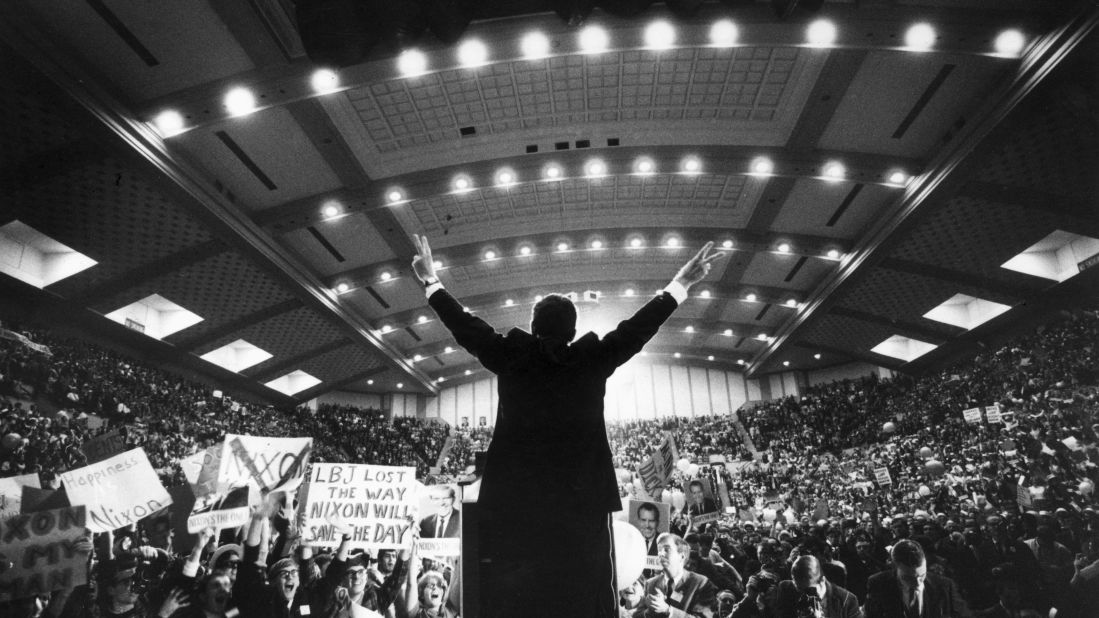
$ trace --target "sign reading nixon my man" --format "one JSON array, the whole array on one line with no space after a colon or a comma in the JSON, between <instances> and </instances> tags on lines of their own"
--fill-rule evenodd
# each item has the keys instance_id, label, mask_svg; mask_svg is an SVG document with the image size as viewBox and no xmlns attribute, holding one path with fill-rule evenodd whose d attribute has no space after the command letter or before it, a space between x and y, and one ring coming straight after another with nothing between
<instances>
[{"instance_id":1,"label":"sign reading nixon my man","mask_svg":"<svg viewBox=\"0 0 1099 618\"><path fill-rule=\"evenodd\" d=\"M0 546L6 568L0 574L0 602L33 596L46 595L53 591L71 588L87 583L88 554L76 552L75 544L85 536L85 507L75 506L9 517L0 522Z\"/></svg>"},{"instance_id":2,"label":"sign reading nixon my man","mask_svg":"<svg viewBox=\"0 0 1099 618\"><path fill-rule=\"evenodd\" d=\"M352 547L375 550L380 549L402 548L402 540L411 525L407 518L417 514L418 500L414 467L380 466L376 465L315 463L312 467L307 486L307 495L302 502L305 536L309 545L324 547L337 547L341 541L341 534L336 531L337 524L346 524L352 528Z\"/></svg>"},{"instance_id":3,"label":"sign reading nixon my man","mask_svg":"<svg viewBox=\"0 0 1099 618\"><path fill-rule=\"evenodd\" d=\"M71 504L87 506L87 527L95 532L107 532L135 523L172 503L170 496L161 483L142 448L137 448L85 467L62 473L61 478Z\"/></svg>"}]
</instances>

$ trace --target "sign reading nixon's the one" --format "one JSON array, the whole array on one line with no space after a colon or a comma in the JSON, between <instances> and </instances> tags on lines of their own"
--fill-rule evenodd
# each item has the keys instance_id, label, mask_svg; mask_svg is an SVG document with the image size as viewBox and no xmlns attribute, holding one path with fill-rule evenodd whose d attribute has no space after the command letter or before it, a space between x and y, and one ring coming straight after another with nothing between
<instances>
[{"instance_id":1,"label":"sign reading nixon's the one","mask_svg":"<svg viewBox=\"0 0 1099 618\"><path fill-rule=\"evenodd\" d=\"M0 570L0 602L33 596L46 595L53 591L72 588L87 583L88 554L76 552L76 544L85 534L85 507L75 506L8 517L0 521L0 551L5 569Z\"/></svg>"},{"instance_id":2,"label":"sign reading nixon's the one","mask_svg":"<svg viewBox=\"0 0 1099 618\"><path fill-rule=\"evenodd\" d=\"M137 448L85 467L62 473L61 478L71 504L87 506L87 527L95 532L108 532L134 523L171 504L171 498L160 482L143 449Z\"/></svg>"},{"instance_id":3,"label":"sign reading nixon's the one","mask_svg":"<svg viewBox=\"0 0 1099 618\"><path fill-rule=\"evenodd\" d=\"M352 547L371 549L403 548L402 541L410 526L408 517L417 515L418 499L416 489L415 468L358 464L314 463L310 472L305 498L302 502L306 543L322 547L337 547L341 541L341 535L337 530L337 526L346 525L351 528Z\"/></svg>"}]
</instances>

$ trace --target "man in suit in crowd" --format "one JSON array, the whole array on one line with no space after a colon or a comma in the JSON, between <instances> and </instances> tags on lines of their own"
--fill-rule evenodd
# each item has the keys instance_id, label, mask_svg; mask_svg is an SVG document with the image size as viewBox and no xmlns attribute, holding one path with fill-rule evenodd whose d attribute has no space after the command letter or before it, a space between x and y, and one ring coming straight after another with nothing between
<instances>
[{"instance_id":1,"label":"man in suit in crowd","mask_svg":"<svg viewBox=\"0 0 1099 618\"><path fill-rule=\"evenodd\" d=\"M437 507L436 512L420 520L420 538L459 538L461 526L460 521L460 511L454 508L456 493L453 487L446 485L442 485L431 488L432 495Z\"/></svg>"},{"instance_id":2,"label":"man in suit in crowd","mask_svg":"<svg viewBox=\"0 0 1099 618\"><path fill-rule=\"evenodd\" d=\"M499 402L493 439L487 453L479 499L481 555L492 561L482 579L487 616L615 616L618 602L612 560L610 513L622 509L602 410L606 381L616 368L634 356L687 296L688 288L702 279L722 253L713 253L710 242L684 265L665 289L601 339L591 332L576 340L576 308L568 298L551 293L533 306L530 333L514 328L502 336L484 321L466 311L439 282L427 238L413 236L418 252L412 263L413 272L424 285L429 304L462 347L498 377Z\"/></svg>"},{"instance_id":3,"label":"man in suit in crowd","mask_svg":"<svg viewBox=\"0 0 1099 618\"><path fill-rule=\"evenodd\" d=\"M970 610L960 595L953 581L948 578L928 572L926 558L922 547L915 541L904 539L895 544L890 553L893 569L873 575L869 579L865 610L867 618L939 618L952 617L957 618L973 616Z\"/></svg>"},{"instance_id":4,"label":"man in suit in crowd","mask_svg":"<svg viewBox=\"0 0 1099 618\"><path fill-rule=\"evenodd\" d=\"M645 581L645 596L641 606L634 613L634 618L654 618L665 616L672 618L700 617L709 618L717 614L716 588L706 577L689 571L685 567L690 551L688 543L677 535L669 533L661 533L657 539L658 553L662 567L661 573Z\"/></svg>"}]
</instances>

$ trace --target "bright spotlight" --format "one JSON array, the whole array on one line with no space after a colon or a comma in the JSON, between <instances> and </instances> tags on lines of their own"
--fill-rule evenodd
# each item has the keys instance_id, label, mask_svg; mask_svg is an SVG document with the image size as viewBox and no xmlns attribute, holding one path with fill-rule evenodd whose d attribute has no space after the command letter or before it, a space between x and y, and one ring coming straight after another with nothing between
<instances>
[{"instance_id":1,"label":"bright spotlight","mask_svg":"<svg viewBox=\"0 0 1099 618\"><path fill-rule=\"evenodd\" d=\"M348 292L350 288L349 284L345 283L339 283L336 289L338 293L342 294Z\"/></svg>"},{"instance_id":2,"label":"bright spotlight","mask_svg":"<svg viewBox=\"0 0 1099 618\"><path fill-rule=\"evenodd\" d=\"M994 44L995 52L1001 55L1014 57L1019 55L1025 47L1026 41L1025 37L1021 31L1012 29L1000 33L995 40Z\"/></svg>"},{"instance_id":3,"label":"bright spotlight","mask_svg":"<svg viewBox=\"0 0 1099 618\"><path fill-rule=\"evenodd\" d=\"M639 248L643 246L643 241L640 237L636 237L630 240L630 246L633 248Z\"/></svg>"},{"instance_id":4,"label":"bright spotlight","mask_svg":"<svg viewBox=\"0 0 1099 618\"><path fill-rule=\"evenodd\" d=\"M889 183L897 185L903 185L907 183L908 179L908 175L902 171L897 170L891 173L888 179Z\"/></svg>"},{"instance_id":5,"label":"bright spotlight","mask_svg":"<svg viewBox=\"0 0 1099 618\"><path fill-rule=\"evenodd\" d=\"M514 300L512 299L506 299L504 304L506 305L504 306L510 307L514 305Z\"/></svg>"},{"instance_id":6,"label":"bright spotlight","mask_svg":"<svg viewBox=\"0 0 1099 618\"><path fill-rule=\"evenodd\" d=\"M564 242L560 242L557 246L557 251L562 252L568 251L569 247L568 243Z\"/></svg>"},{"instance_id":7,"label":"bright spotlight","mask_svg":"<svg viewBox=\"0 0 1099 618\"><path fill-rule=\"evenodd\" d=\"M729 20L721 20L713 24L710 31L710 40L712 45L716 47L730 47L736 44L738 37L738 30L735 24Z\"/></svg>"},{"instance_id":8,"label":"bright spotlight","mask_svg":"<svg viewBox=\"0 0 1099 618\"><path fill-rule=\"evenodd\" d=\"M468 177L464 176L459 176L454 179L453 184L454 190L459 191L466 191L470 189L472 185L471 181Z\"/></svg>"},{"instance_id":9,"label":"bright spotlight","mask_svg":"<svg viewBox=\"0 0 1099 618\"><path fill-rule=\"evenodd\" d=\"M722 247L725 249L732 249L734 245L733 241L728 239L724 241L723 240Z\"/></svg>"},{"instance_id":10,"label":"bright spotlight","mask_svg":"<svg viewBox=\"0 0 1099 618\"><path fill-rule=\"evenodd\" d=\"M527 34L522 39L520 45L523 57L528 60L540 59L548 55L551 45L550 41L546 35L540 32L535 31Z\"/></svg>"},{"instance_id":11,"label":"bright spotlight","mask_svg":"<svg viewBox=\"0 0 1099 618\"><path fill-rule=\"evenodd\" d=\"M578 38L580 49L583 53L589 54L600 53L606 50L609 44L609 36L605 30L597 26L588 26L580 32Z\"/></svg>"},{"instance_id":12,"label":"bright spotlight","mask_svg":"<svg viewBox=\"0 0 1099 618\"><path fill-rule=\"evenodd\" d=\"M494 250L487 250L484 254L484 258L486 261L490 261L496 259L497 256Z\"/></svg>"},{"instance_id":13,"label":"bright spotlight","mask_svg":"<svg viewBox=\"0 0 1099 618\"><path fill-rule=\"evenodd\" d=\"M531 255L532 249L528 246L525 245L521 247L519 252L521 256L527 256Z\"/></svg>"},{"instance_id":14,"label":"bright spotlight","mask_svg":"<svg viewBox=\"0 0 1099 618\"><path fill-rule=\"evenodd\" d=\"M562 169L557 165L553 164L546 167L544 171L545 177L549 179L556 179L560 178L562 174Z\"/></svg>"},{"instance_id":15,"label":"bright spotlight","mask_svg":"<svg viewBox=\"0 0 1099 618\"><path fill-rule=\"evenodd\" d=\"M712 355L708 355L707 358L708 361L714 361L715 357Z\"/></svg>"},{"instance_id":16,"label":"bright spotlight","mask_svg":"<svg viewBox=\"0 0 1099 618\"><path fill-rule=\"evenodd\" d=\"M625 290L624 295L624 296L629 297L634 297L636 293L634 289L630 288Z\"/></svg>"},{"instance_id":17,"label":"bright spotlight","mask_svg":"<svg viewBox=\"0 0 1099 618\"><path fill-rule=\"evenodd\" d=\"M606 165L599 159L588 162L586 166L587 175L592 176L600 176L606 173Z\"/></svg>"},{"instance_id":18,"label":"bright spotlight","mask_svg":"<svg viewBox=\"0 0 1099 618\"><path fill-rule=\"evenodd\" d=\"M685 327L684 332L689 333L694 333L695 331L694 327L690 325L689 325Z\"/></svg>"},{"instance_id":19,"label":"bright spotlight","mask_svg":"<svg viewBox=\"0 0 1099 618\"><path fill-rule=\"evenodd\" d=\"M655 166L651 159L641 158L635 164L635 170L641 174L649 174L653 173Z\"/></svg>"},{"instance_id":20,"label":"bright spotlight","mask_svg":"<svg viewBox=\"0 0 1099 618\"><path fill-rule=\"evenodd\" d=\"M680 243L679 239L675 237L672 237L666 240L666 246L671 248L675 248L679 247Z\"/></svg>"},{"instance_id":21,"label":"bright spotlight","mask_svg":"<svg viewBox=\"0 0 1099 618\"><path fill-rule=\"evenodd\" d=\"M387 194L387 198L390 203L396 203L402 201L404 198L404 193L399 189L391 189Z\"/></svg>"},{"instance_id":22,"label":"bright spotlight","mask_svg":"<svg viewBox=\"0 0 1099 618\"><path fill-rule=\"evenodd\" d=\"M380 275L380 279L383 281L387 281L391 280L392 276L392 274L391 273L387 271L383 271Z\"/></svg>"},{"instance_id":23,"label":"bright spotlight","mask_svg":"<svg viewBox=\"0 0 1099 618\"><path fill-rule=\"evenodd\" d=\"M249 90L242 87L231 89L225 96L224 103L230 116L240 116L248 114L254 111L256 104L254 94Z\"/></svg>"},{"instance_id":24,"label":"bright spotlight","mask_svg":"<svg viewBox=\"0 0 1099 618\"><path fill-rule=\"evenodd\" d=\"M401 53L398 57L397 61L398 71L405 77L413 77L423 74L427 69L427 56L418 50L410 49Z\"/></svg>"},{"instance_id":25,"label":"bright spotlight","mask_svg":"<svg viewBox=\"0 0 1099 618\"><path fill-rule=\"evenodd\" d=\"M839 251L835 249L831 249L826 254L829 259L834 259L832 260L839 259L840 257L840 253Z\"/></svg>"},{"instance_id":26,"label":"bright spotlight","mask_svg":"<svg viewBox=\"0 0 1099 618\"><path fill-rule=\"evenodd\" d=\"M515 182L515 175L512 171L508 170L502 170L497 173L496 178L498 185L509 185Z\"/></svg>"},{"instance_id":27,"label":"bright spotlight","mask_svg":"<svg viewBox=\"0 0 1099 618\"><path fill-rule=\"evenodd\" d=\"M807 41L810 46L819 47L827 47L832 45L836 39L837 33L835 25L831 22L827 20L822 19L814 21L810 24L807 30Z\"/></svg>"},{"instance_id":28,"label":"bright spotlight","mask_svg":"<svg viewBox=\"0 0 1099 618\"><path fill-rule=\"evenodd\" d=\"M603 244L601 240L595 239L597 240L593 240L590 244L591 248L595 250L598 250L603 248Z\"/></svg>"},{"instance_id":29,"label":"bright spotlight","mask_svg":"<svg viewBox=\"0 0 1099 618\"><path fill-rule=\"evenodd\" d=\"M793 298L791 298L786 301L786 305L789 307L797 307L797 300Z\"/></svg>"},{"instance_id":30,"label":"bright spotlight","mask_svg":"<svg viewBox=\"0 0 1099 618\"><path fill-rule=\"evenodd\" d=\"M180 113L174 110L165 110L156 116L154 120L154 124L162 137L167 138L179 134L184 129L184 118Z\"/></svg>"},{"instance_id":31,"label":"bright spotlight","mask_svg":"<svg viewBox=\"0 0 1099 618\"><path fill-rule=\"evenodd\" d=\"M701 169L701 163L699 159L695 157L688 157L683 161L682 166L683 172L691 174L698 173Z\"/></svg>"},{"instance_id":32,"label":"bright spotlight","mask_svg":"<svg viewBox=\"0 0 1099 618\"><path fill-rule=\"evenodd\" d=\"M838 181L844 178L846 171L844 166L838 162L834 161L826 164L823 169L822 172L825 179L831 181Z\"/></svg>"},{"instance_id":33,"label":"bright spotlight","mask_svg":"<svg viewBox=\"0 0 1099 618\"><path fill-rule=\"evenodd\" d=\"M789 243L780 243L777 248L778 252L783 253L788 253L791 251L791 247Z\"/></svg>"},{"instance_id":34,"label":"bright spotlight","mask_svg":"<svg viewBox=\"0 0 1099 618\"><path fill-rule=\"evenodd\" d=\"M311 75L311 85L314 91L319 94L329 93L339 87L339 78L336 72L329 69L319 69Z\"/></svg>"},{"instance_id":35,"label":"bright spotlight","mask_svg":"<svg viewBox=\"0 0 1099 618\"><path fill-rule=\"evenodd\" d=\"M755 175L765 176L773 173L774 169L774 164L770 159L763 157L759 157L752 162L751 167L751 173Z\"/></svg>"},{"instance_id":36,"label":"bright spotlight","mask_svg":"<svg viewBox=\"0 0 1099 618\"><path fill-rule=\"evenodd\" d=\"M388 324L382 326L380 330L383 334L387 334L393 330L392 326Z\"/></svg>"},{"instance_id":37,"label":"bright spotlight","mask_svg":"<svg viewBox=\"0 0 1099 618\"><path fill-rule=\"evenodd\" d=\"M674 355L674 357L678 359L682 357L681 353L677 352L675 352Z\"/></svg>"},{"instance_id":38,"label":"bright spotlight","mask_svg":"<svg viewBox=\"0 0 1099 618\"><path fill-rule=\"evenodd\" d=\"M723 332L723 336L729 337L733 337L733 333L732 329L725 329Z\"/></svg>"},{"instance_id":39,"label":"bright spotlight","mask_svg":"<svg viewBox=\"0 0 1099 618\"><path fill-rule=\"evenodd\" d=\"M676 34L675 30L671 24L665 21L658 21L649 25L646 29L644 34L646 46L653 49L667 49L674 45Z\"/></svg>"},{"instance_id":40,"label":"bright spotlight","mask_svg":"<svg viewBox=\"0 0 1099 618\"><path fill-rule=\"evenodd\" d=\"M699 294L700 298L707 299L711 298L711 292L708 290L702 290Z\"/></svg>"},{"instance_id":41,"label":"bright spotlight","mask_svg":"<svg viewBox=\"0 0 1099 618\"><path fill-rule=\"evenodd\" d=\"M487 62L488 54L488 48L479 40L473 39L465 42L460 45L457 50L457 54L458 60L461 66L469 68L481 66Z\"/></svg>"},{"instance_id":42,"label":"bright spotlight","mask_svg":"<svg viewBox=\"0 0 1099 618\"><path fill-rule=\"evenodd\" d=\"M936 38L936 34L932 26L926 23L919 23L912 26L906 31L905 38L905 42L906 48L912 51L925 51L931 49L935 42Z\"/></svg>"},{"instance_id":43,"label":"bright spotlight","mask_svg":"<svg viewBox=\"0 0 1099 618\"><path fill-rule=\"evenodd\" d=\"M417 322L421 324L425 323L428 321L428 317L425 315L421 315L417 317Z\"/></svg>"},{"instance_id":44,"label":"bright spotlight","mask_svg":"<svg viewBox=\"0 0 1099 618\"><path fill-rule=\"evenodd\" d=\"M757 300L757 295L753 293L750 293L745 296L745 300L749 302L756 302Z\"/></svg>"}]
</instances>

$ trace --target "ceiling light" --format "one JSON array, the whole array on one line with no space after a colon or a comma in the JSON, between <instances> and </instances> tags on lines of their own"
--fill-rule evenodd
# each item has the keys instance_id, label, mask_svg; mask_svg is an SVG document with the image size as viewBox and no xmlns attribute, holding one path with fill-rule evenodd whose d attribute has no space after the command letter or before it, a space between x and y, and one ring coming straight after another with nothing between
<instances>
[{"instance_id":1,"label":"ceiling light","mask_svg":"<svg viewBox=\"0 0 1099 618\"><path fill-rule=\"evenodd\" d=\"M434 260L433 263L433 267L436 269L440 269L444 266L440 260Z\"/></svg>"},{"instance_id":2,"label":"ceiling light","mask_svg":"<svg viewBox=\"0 0 1099 618\"><path fill-rule=\"evenodd\" d=\"M596 159L596 160L589 161L585 167L586 171L589 176L602 176L606 171L606 165L600 160Z\"/></svg>"},{"instance_id":3,"label":"ceiling light","mask_svg":"<svg viewBox=\"0 0 1099 618\"><path fill-rule=\"evenodd\" d=\"M636 293L634 289L630 288L629 288L624 291L624 296L629 297L634 297Z\"/></svg>"},{"instance_id":4,"label":"ceiling light","mask_svg":"<svg viewBox=\"0 0 1099 618\"><path fill-rule=\"evenodd\" d=\"M681 353L677 352L675 352L674 355L675 358L681 358Z\"/></svg>"},{"instance_id":5,"label":"ceiling light","mask_svg":"<svg viewBox=\"0 0 1099 618\"><path fill-rule=\"evenodd\" d=\"M843 165L837 161L833 161L827 163L822 170L823 175L826 180L833 181L843 180L845 173L845 169Z\"/></svg>"},{"instance_id":6,"label":"ceiling light","mask_svg":"<svg viewBox=\"0 0 1099 618\"><path fill-rule=\"evenodd\" d=\"M560 167L554 164L551 164L545 168L544 173L545 177L551 179L556 179L560 177L562 173L562 171Z\"/></svg>"},{"instance_id":7,"label":"ceiling light","mask_svg":"<svg viewBox=\"0 0 1099 618\"><path fill-rule=\"evenodd\" d=\"M418 362L422 360L423 359L422 355L418 354L415 354L413 358L413 362Z\"/></svg>"},{"instance_id":8,"label":"ceiling light","mask_svg":"<svg viewBox=\"0 0 1099 618\"><path fill-rule=\"evenodd\" d=\"M733 248L734 244L732 240L728 239L724 240L721 246L725 249L729 249Z\"/></svg>"},{"instance_id":9,"label":"ceiling light","mask_svg":"<svg viewBox=\"0 0 1099 618\"><path fill-rule=\"evenodd\" d=\"M695 157L687 157L682 164L682 168L685 173L698 173L701 169L701 163L699 159Z\"/></svg>"},{"instance_id":10,"label":"ceiling light","mask_svg":"<svg viewBox=\"0 0 1099 618\"><path fill-rule=\"evenodd\" d=\"M597 250L598 250L603 248L603 244L601 240L596 239L596 240L591 241L590 245L592 249Z\"/></svg>"},{"instance_id":11,"label":"ceiling light","mask_svg":"<svg viewBox=\"0 0 1099 618\"><path fill-rule=\"evenodd\" d=\"M646 29L644 34L646 46L653 49L666 49L672 47L675 41L676 33L672 25L665 21L658 21L649 25Z\"/></svg>"},{"instance_id":12,"label":"ceiling light","mask_svg":"<svg viewBox=\"0 0 1099 618\"><path fill-rule=\"evenodd\" d=\"M339 87L339 79L337 73L329 69L318 69L312 75L311 80L311 85L314 91L319 94L329 93Z\"/></svg>"},{"instance_id":13,"label":"ceiling light","mask_svg":"<svg viewBox=\"0 0 1099 618\"><path fill-rule=\"evenodd\" d=\"M721 20L713 24L710 30L710 41L713 46L722 47L730 47L736 44L738 37L738 30L735 24L729 20Z\"/></svg>"},{"instance_id":14,"label":"ceiling light","mask_svg":"<svg viewBox=\"0 0 1099 618\"><path fill-rule=\"evenodd\" d=\"M783 366L787 367L791 364L790 363L789 361L783 361Z\"/></svg>"},{"instance_id":15,"label":"ceiling light","mask_svg":"<svg viewBox=\"0 0 1099 618\"><path fill-rule=\"evenodd\" d=\"M936 39L936 34L934 29L928 23L919 23L912 26L906 31L905 38L905 42L906 48L912 51L924 51L928 50L933 46Z\"/></svg>"},{"instance_id":16,"label":"ceiling light","mask_svg":"<svg viewBox=\"0 0 1099 618\"><path fill-rule=\"evenodd\" d=\"M463 176L457 176L453 181L453 188L457 191L464 191L468 190L472 187L472 183L469 177Z\"/></svg>"},{"instance_id":17,"label":"ceiling light","mask_svg":"<svg viewBox=\"0 0 1099 618\"><path fill-rule=\"evenodd\" d=\"M745 300L749 302L756 302L757 300L757 295L753 293L750 293L745 296Z\"/></svg>"},{"instance_id":18,"label":"ceiling light","mask_svg":"<svg viewBox=\"0 0 1099 618\"><path fill-rule=\"evenodd\" d=\"M557 251L562 252L566 252L569 248L569 247L568 243L564 242L559 242L557 245Z\"/></svg>"},{"instance_id":19,"label":"ceiling light","mask_svg":"<svg viewBox=\"0 0 1099 618\"><path fill-rule=\"evenodd\" d=\"M520 46L524 58L530 60L542 58L549 53L551 45L550 41L546 35L540 32L536 31L525 34L521 41Z\"/></svg>"},{"instance_id":20,"label":"ceiling light","mask_svg":"<svg viewBox=\"0 0 1099 618\"><path fill-rule=\"evenodd\" d=\"M519 252L521 256L529 256L533 250L528 246L525 245L521 247L520 248Z\"/></svg>"},{"instance_id":21,"label":"ceiling light","mask_svg":"<svg viewBox=\"0 0 1099 618\"><path fill-rule=\"evenodd\" d=\"M387 334L393 330L391 325L387 324L382 326L380 330L383 334Z\"/></svg>"},{"instance_id":22,"label":"ceiling light","mask_svg":"<svg viewBox=\"0 0 1099 618\"><path fill-rule=\"evenodd\" d=\"M420 50L410 49L401 53L398 57L397 61L398 71L405 77L413 77L423 74L427 69L427 58Z\"/></svg>"},{"instance_id":23,"label":"ceiling light","mask_svg":"<svg viewBox=\"0 0 1099 618\"><path fill-rule=\"evenodd\" d=\"M184 118L180 113L174 110L165 110L156 116L154 123L161 136L165 138L171 137L180 133L184 127Z\"/></svg>"},{"instance_id":24,"label":"ceiling light","mask_svg":"<svg viewBox=\"0 0 1099 618\"><path fill-rule=\"evenodd\" d=\"M588 54L604 52L609 43L609 38L605 30L597 26L588 26L579 33L578 39L580 48L582 52Z\"/></svg>"},{"instance_id":25,"label":"ceiling light","mask_svg":"<svg viewBox=\"0 0 1099 618\"><path fill-rule=\"evenodd\" d=\"M536 295L535 300L536 303L542 301L544 297L541 295Z\"/></svg>"},{"instance_id":26,"label":"ceiling light","mask_svg":"<svg viewBox=\"0 0 1099 618\"><path fill-rule=\"evenodd\" d=\"M635 237L629 241L632 248L640 248L643 244L643 240L639 237Z\"/></svg>"},{"instance_id":27,"label":"ceiling light","mask_svg":"<svg viewBox=\"0 0 1099 618\"><path fill-rule=\"evenodd\" d=\"M242 87L238 87L229 91L225 97L224 102L228 112L231 116L240 116L248 114L255 110L255 97L251 91Z\"/></svg>"},{"instance_id":28,"label":"ceiling light","mask_svg":"<svg viewBox=\"0 0 1099 618\"><path fill-rule=\"evenodd\" d=\"M666 240L666 245L671 248L675 248L679 247L680 243L679 239L675 237L672 237Z\"/></svg>"},{"instance_id":29,"label":"ceiling light","mask_svg":"<svg viewBox=\"0 0 1099 618\"><path fill-rule=\"evenodd\" d=\"M888 182L892 184L899 185L904 185L908 180L908 175L902 171L898 170L891 173L888 178Z\"/></svg>"},{"instance_id":30,"label":"ceiling light","mask_svg":"<svg viewBox=\"0 0 1099 618\"><path fill-rule=\"evenodd\" d=\"M841 255L839 251L835 249L832 249L827 252L826 256L830 259L839 259L840 255Z\"/></svg>"},{"instance_id":31,"label":"ceiling light","mask_svg":"<svg viewBox=\"0 0 1099 618\"><path fill-rule=\"evenodd\" d=\"M1000 33L995 40L994 45L995 51L999 54L1007 56L1018 56L1022 51L1026 43L1025 36L1018 30L1011 29Z\"/></svg>"},{"instance_id":32,"label":"ceiling light","mask_svg":"<svg viewBox=\"0 0 1099 618\"><path fill-rule=\"evenodd\" d=\"M401 389L403 389L403 383L399 382L396 384L396 388Z\"/></svg>"},{"instance_id":33,"label":"ceiling light","mask_svg":"<svg viewBox=\"0 0 1099 618\"><path fill-rule=\"evenodd\" d=\"M468 376L472 374L472 371L468 369L464 371L464 375Z\"/></svg>"},{"instance_id":34,"label":"ceiling light","mask_svg":"<svg viewBox=\"0 0 1099 618\"><path fill-rule=\"evenodd\" d=\"M700 297L704 299L709 299L711 296L711 292L708 290L702 290L699 294Z\"/></svg>"},{"instance_id":35,"label":"ceiling light","mask_svg":"<svg viewBox=\"0 0 1099 618\"><path fill-rule=\"evenodd\" d=\"M821 358L821 354L819 353L815 353L813 357L818 360Z\"/></svg>"},{"instance_id":36,"label":"ceiling light","mask_svg":"<svg viewBox=\"0 0 1099 618\"><path fill-rule=\"evenodd\" d=\"M508 307L515 305L513 299L509 299L511 298L507 299L506 298L504 305Z\"/></svg>"},{"instance_id":37,"label":"ceiling light","mask_svg":"<svg viewBox=\"0 0 1099 618\"><path fill-rule=\"evenodd\" d=\"M388 271L384 271L380 273L380 279L383 281L388 281L392 278L392 274Z\"/></svg>"},{"instance_id":38,"label":"ceiling light","mask_svg":"<svg viewBox=\"0 0 1099 618\"><path fill-rule=\"evenodd\" d=\"M733 337L733 333L732 329L725 329L723 332L723 336L729 337Z\"/></svg>"},{"instance_id":39,"label":"ceiling light","mask_svg":"<svg viewBox=\"0 0 1099 618\"><path fill-rule=\"evenodd\" d=\"M836 39L837 33L835 25L831 22L827 20L821 19L811 23L807 29L807 41L809 45L816 47L826 47L832 45Z\"/></svg>"},{"instance_id":40,"label":"ceiling light","mask_svg":"<svg viewBox=\"0 0 1099 618\"><path fill-rule=\"evenodd\" d=\"M487 260L492 260L496 259L497 256L494 250L487 250L484 254L484 259Z\"/></svg>"},{"instance_id":41,"label":"ceiling light","mask_svg":"<svg viewBox=\"0 0 1099 618\"><path fill-rule=\"evenodd\" d=\"M687 333L694 333L695 331L694 327L690 325L689 325L685 327L684 331Z\"/></svg>"},{"instance_id":42,"label":"ceiling light","mask_svg":"<svg viewBox=\"0 0 1099 618\"><path fill-rule=\"evenodd\" d=\"M452 353L454 350L454 348L450 346L446 346L444 349L444 353Z\"/></svg>"},{"instance_id":43,"label":"ceiling light","mask_svg":"<svg viewBox=\"0 0 1099 618\"><path fill-rule=\"evenodd\" d=\"M399 189L392 189L387 192L387 198L390 203L396 203L402 201L404 198L404 193Z\"/></svg>"},{"instance_id":44,"label":"ceiling light","mask_svg":"<svg viewBox=\"0 0 1099 618\"><path fill-rule=\"evenodd\" d=\"M766 333L759 333L756 338L762 341L767 341L768 337Z\"/></svg>"},{"instance_id":45,"label":"ceiling light","mask_svg":"<svg viewBox=\"0 0 1099 618\"><path fill-rule=\"evenodd\" d=\"M783 253L789 253L791 250L791 246L787 243L780 243L777 248L778 252Z\"/></svg>"},{"instance_id":46,"label":"ceiling light","mask_svg":"<svg viewBox=\"0 0 1099 618\"><path fill-rule=\"evenodd\" d=\"M417 322L421 324L425 323L428 321L428 317L425 315L421 315L417 317Z\"/></svg>"},{"instance_id":47,"label":"ceiling light","mask_svg":"<svg viewBox=\"0 0 1099 618\"><path fill-rule=\"evenodd\" d=\"M635 164L635 169L637 173L644 174L649 174L653 173L655 166L652 160L647 158L640 158Z\"/></svg>"},{"instance_id":48,"label":"ceiling light","mask_svg":"<svg viewBox=\"0 0 1099 618\"><path fill-rule=\"evenodd\" d=\"M336 288L336 291L341 294L348 292L350 288L349 284L345 283L339 283Z\"/></svg>"},{"instance_id":49,"label":"ceiling light","mask_svg":"<svg viewBox=\"0 0 1099 618\"><path fill-rule=\"evenodd\" d=\"M736 361L738 365L744 365L745 363L746 362L742 359L739 359Z\"/></svg>"},{"instance_id":50,"label":"ceiling light","mask_svg":"<svg viewBox=\"0 0 1099 618\"><path fill-rule=\"evenodd\" d=\"M514 172L505 169L498 172L496 176L496 180L498 185L508 185L512 184L515 180L515 176Z\"/></svg>"},{"instance_id":51,"label":"ceiling light","mask_svg":"<svg viewBox=\"0 0 1099 618\"><path fill-rule=\"evenodd\" d=\"M797 307L798 303L796 299L792 298L791 298L786 301L786 305L789 307Z\"/></svg>"},{"instance_id":52,"label":"ceiling light","mask_svg":"<svg viewBox=\"0 0 1099 618\"><path fill-rule=\"evenodd\" d=\"M759 157L752 162L751 167L751 174L764 176L772 174L774 169L774 165L772 161L765 157Z\"/></svg>"},{"instance_id":53,"label":"ceiling light","mask_svg":"<svg viewBox=\"0 0 1099 618\"><path fill-rule=\"evenodd\" d=\"M339 214L340 210L338 205L334 203L326 203L322 208L322 215L329 218L334 217Z\"/></svg>"},{"instance_id":54,"label":"ceiling light","mask_svg":"<svg viewBox=\"0 0 1099 618\"><path fill-rule=\"evenodd\" d=\"M708 361L714 361L715 357L712 355L708 355L707 358Z\"/></svg>"},{"instance_id":55,"label":"ceiling light","mask_svg":"<svg viewBox=\"0 0 1099 618\"><path fill-rule=\"evenodd\" d=\"M445 377L439 376L441 377L437 378L437 383L441 383L445 382Z\"/></svg>"},{"instance_id":56,"label":"ceiling light","mask_svg":"<svg viewBox=\"0 0 1099 618\"><path fill-rule=\"evenodd\" d=\"M465 67L475 67L480 66L486 63L488 56L488 51L485 45L479 40L473 39L463 43L458 47L457 54L459 64Z\"/></svg>"},{"instance_id":57,"label":"ceiling light","mask_svg":"<svg viewBox=\"0 0 1099 618\"><path fill-rule=\"evenodd\" d=\"M368 379L367 382L368 385L372 385L374 384L374 380L372 379Z\"/></svg>"}]
</instances>

